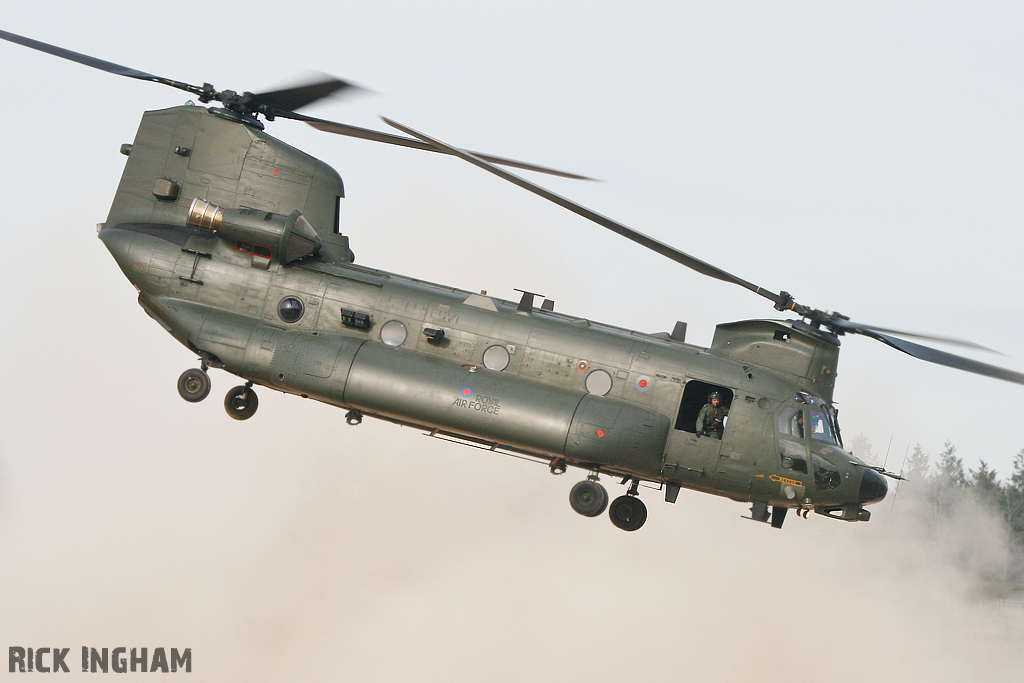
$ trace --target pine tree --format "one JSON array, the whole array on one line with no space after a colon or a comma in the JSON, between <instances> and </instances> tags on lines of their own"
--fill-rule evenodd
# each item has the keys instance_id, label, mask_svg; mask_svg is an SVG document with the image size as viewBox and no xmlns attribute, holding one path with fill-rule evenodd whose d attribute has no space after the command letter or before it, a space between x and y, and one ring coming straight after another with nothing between
<instances>
[{"instance_id":1,"label":"pine tree","mask_svg":"<svg viewBox=\"0 0 1024 683\"><path fill-rule=\"evenodd\" d=\"M1018 548L1024 549L1024 448L1015 455L1013 462L1013 471L1004 488L1004 497L1006 508L1006 515L1011 534Z\"/></svg>"},{"instance_id":2,"label":"pine tree","mask_svg":"<svg viewBox=\"0 0 1024 683\"><path fill-rule=\"evenodd\" d=\"M878 464L870 441L863 433L859 433L850 441L849 448L850 452L870 464Z\"/></svg>"},{"instance_id":3,"label":"pine tree","mask_svg":"<svg viewBox=\"0 0 1024 683\"><path fill-rule=\"evenodd\" d=\"M919 444L916 444L912 453L907 460L904 470L906 479L910 482L915 482L924 483L929 478L930 470L930 464L928 455L923 450Z\"/></svg>"},{"instance_id":4,"label":"pine tree","mask_svg":"<svg viewBox=\"0 0 1024 683\"><path fill-rule=\"evenodd\" d=\"M1002 487L999 482L996 471L991 469L985 461L981 460L977 470L969 470L969 476L968 485L981 502L995 510L999 510L1002 494Z\"/></svg>"},{"instance_id":5,"label":"pine tree","mask_svg":"<svg viewBox=\"0 0 1024 683\"><path fill-rule=\"evenodd\" d=\"M963 488L967 486L967 481L963 466L962 458L956 457L956 447L950 441L946 441L944 450L939 454L938 470L936 476L943 484L957 488Z\"/></svg>"}]
</instances>

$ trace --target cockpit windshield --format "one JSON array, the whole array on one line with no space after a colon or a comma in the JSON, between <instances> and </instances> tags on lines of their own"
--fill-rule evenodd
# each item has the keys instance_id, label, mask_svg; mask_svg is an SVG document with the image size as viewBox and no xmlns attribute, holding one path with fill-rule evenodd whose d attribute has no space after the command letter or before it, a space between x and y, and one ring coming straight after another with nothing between
<instances>
[{"instance_id":1,"label":"cockpit windshield","mask_svg":"<svg viewBox=\"0 0 1024 683\"><path fill-rule=\"evenodd\" d=\"M837 410L822 399L801 390L791 400L808 406L808 423L806 430L802 422L802 416L798 434L795 423L788 424L788 430L784 430L780 417L780 431L787 431L795 436L803 437L805 432L811 439L835 445L841 445L836 417ZM793 413L802 415L802 411L798 412L794 410L783 414L792 419Z\"/></svg>"},{"instance_id":2,"label":"cockpit windshield","mask_svg":"<svg viewBox=\"0 0 1024 683\"><path fill-rule=\"evenodd\" d=\"M832 444L836 444L835 438L832 432L831 426L826 418L825 414L816 410L810 410L810 436L816 440Z\"/></svg>"}]
</instances>

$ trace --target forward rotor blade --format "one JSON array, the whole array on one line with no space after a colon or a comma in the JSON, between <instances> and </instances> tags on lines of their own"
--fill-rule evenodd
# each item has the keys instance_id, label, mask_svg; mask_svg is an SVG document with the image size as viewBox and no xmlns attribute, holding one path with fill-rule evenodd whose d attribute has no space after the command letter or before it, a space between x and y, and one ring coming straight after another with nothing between
<instances>
[{"instance_id":1,"label":"forward rotor blade","mask_svg":"<svg viewBox=\"0 0 1024 683\"><path fill-rule=\"evenodd\" d=\"M322 80L310 84L250 95L249 102L252 104L292 112L344 89L359 89L354 84L332 77L328 77Z\"/></svg>"},{"instance_id":2,"label":"forward rotor blade","mask_svg":"<svg viewBox=\"0 0 1024 683\"><path fill-rule=\"evenodd\" d=\"M193 94L200 95L204 94L204 89L200 87L158 76L62 48L29 38L4 31L0 31L0 38L24 46L110 73L136 79L150 81L170 86Z\"/></svg>"},{"instance_id":3,"label":"forward rotor blade","mask_svg":"<svg viewBox=\"0 0 1024 683\"><path fill-rule=\"evenodd\" d=\"M373 130L297 114L293 115L283 113L278 115L283 117L303 121L317 129L326 132L433 152L452 153L417 139L413 139ZM475 156L493 163L556 176L579 180L594 180L588 177L515 160L473 152Z\"/></svg>"},{"instance_id":4,"label":"forward rotor blade","mask_svg":"<svg viewBox=\"0 0 1024 683\"><path fill-rule=\"evenodd\" d=\"M840 328L851 333L859 334L868 331L927 340L981 350L992 353L1001 353L997 351L971 341L935 335L928 335L903 331L858 323L840 318L833 318L828 321L829 326Z\"/></svg>"},{"instance_id":5,"label":"forward rotor blade","mask_svg":"<svg viewBox=\"0 0 1024 683\"><path fill-rule=\"evenodd\" d=\"M860 334L876 339L896 349L919 359L972 373L1020 384L1024 384L1024 373L1021 373L970 359L897 338L878 332L863 330Z\"/></svg>"},{"instance_id":6,"label":"forward rotor blade","mask_svg":"<svg viewBox=\"0 0 1024 683\"><path fill-rule=\"evenodd\" d=\"M453 147L389 119L382 117L387 124L425 142L439 150L459 157L504 179L546 199L664 256L702 274L743 287L770 300L778 306L784 300L782 296L771 292L626 226L522 178L494 166L484 158L471 152Z\"/></svg>"}]
</instances>

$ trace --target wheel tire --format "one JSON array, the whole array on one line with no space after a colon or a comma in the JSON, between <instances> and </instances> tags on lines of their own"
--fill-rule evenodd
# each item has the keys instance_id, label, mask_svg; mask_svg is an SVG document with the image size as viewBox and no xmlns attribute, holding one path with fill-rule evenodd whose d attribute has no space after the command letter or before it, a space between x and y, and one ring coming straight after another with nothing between
<instances>
[{"instance_id":1,"label":"wheel tire","mask_svg":"<svg viewBox=\"0 0 1024 683\"><path fill-rule=\"evenodd\" d=\"M589 480L583 480L574 485L569 494L569 501L573 510L586 517L596 517L603 513L608 503L608 495L606 490L600 483Z\"/></svg>"},{"instance_id":2,"label":"wheel tire","mask_svg":"<svg viewBox=\"0 0 1024 683\"><path fill-rule=\"evenodd\" d=\"M635 496L624 495L614 499L609 508L609 517L615 526L626 531L635 531L642 527L647 518L647 509L645 504Z\"/></svg>"},{"instance_id":3,"label":"wheel tire","mask_svg":"<svg viewBox=\"0 0 1024 683\"><path fill-rule=\"evenodd\" d=\"M256 411L258 407L258 399L255 393L251 387L239 386L232 389L227 393L224 403L225 409L229 416L237 420L245 420L250 418Z\"/></svg>"},{"instance_id":4,"label":"wheel tire","mask_svg":"<svg viewBox=\"0 0 1024 683\"><path fill-rule=\"evenodd\" d=\"M209 395L212 384L208 375L204 370L192 368L185 371L179 377L177 384L177 388L180 396L185 400L192 403L196 403L202 401Z\"/></svg>"}]
</instances>

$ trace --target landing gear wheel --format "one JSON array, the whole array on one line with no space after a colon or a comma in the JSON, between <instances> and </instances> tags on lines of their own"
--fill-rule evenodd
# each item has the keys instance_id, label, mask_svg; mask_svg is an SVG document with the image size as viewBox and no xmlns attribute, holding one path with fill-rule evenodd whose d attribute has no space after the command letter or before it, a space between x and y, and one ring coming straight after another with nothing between
<instances>
[{"instance_id":1,"label":"landing gear wheel","mask_svg":"<svg viewBox=\"0 0 1024 683\"><path fill-rule=\"evenodd\" d=\"M258 399L255 393L250 386L239 386L230 390L227 394L224 401L225 409L229 416L237 420L245 420L251 417L256 411L258 407Z\"/></svg>"},{"instance_id":2,"label":"landing gear wheel","mask_svg":"<svg viewBox=\"0 0 1024 683\"><path fill-rule=\"evenodd\" d=\"M626 531L635 531L642 527L647 518L647 507L637 496L623 495L614 500L609 507L609 517L615 526Z\"/></svg>"},{"instance_id":3,"label":"landing gear wheel","mask_svg":"<svg viewBox=\"0 0 1024 683\"><path fill-rule=\"evenodd\" d=\"M571 490L569 496L569 501L573 510L586 517L597 517L606 509L608 502L608 494L606 490L600 483L590 480L585 480L577 483Z\"/></svg>"},{"instance_id":4,"label":"landing gear wheel","mask_svg":"<svg viewBox=\"0 0 1024 683\"><path fill-rule=\"evenodd\" d=\"M192 403L196 403L201 401L209 395L211 388L211 381L208 375L205 371L193 368L185 371L180 375L177 384L177 388L180 396L185 400Z\"/></svg>"}]
</instances>

